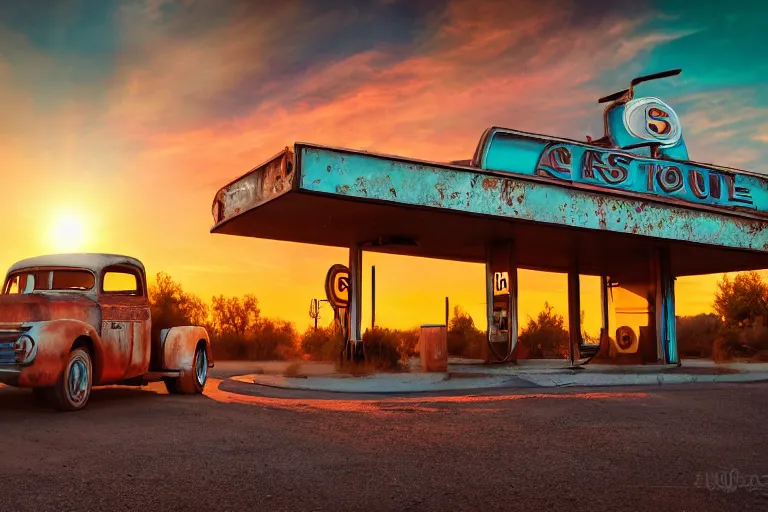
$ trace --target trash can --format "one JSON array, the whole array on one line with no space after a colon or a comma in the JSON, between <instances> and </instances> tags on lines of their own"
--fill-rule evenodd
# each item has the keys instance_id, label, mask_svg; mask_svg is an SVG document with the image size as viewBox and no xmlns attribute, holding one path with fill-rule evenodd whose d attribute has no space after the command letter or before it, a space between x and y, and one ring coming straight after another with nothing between
<instances>
[{"instance_id":1,"label":"trash can","mask_svg":"<svg viewBox=\"0 0 768 512\"><path fill-rule=\"evenodd\" d=\"M443 372L447 371L447 361L448 357L447 346L447 329L445 324L426 324L421 326L419 341L419 350L422 369L427 372Z\"/></svg>"}]
</instances>

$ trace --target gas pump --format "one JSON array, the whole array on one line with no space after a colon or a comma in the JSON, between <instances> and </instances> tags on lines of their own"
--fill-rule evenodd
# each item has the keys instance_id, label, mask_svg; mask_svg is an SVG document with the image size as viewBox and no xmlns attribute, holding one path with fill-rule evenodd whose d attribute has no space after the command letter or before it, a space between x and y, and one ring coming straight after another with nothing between
<instances>
[{"instance_id":1,"label":"gas pump","mask_svg":"<svg viewBox=\"0 0 768 512\"><path fill-rule=\"evenodd\" d=\"M653 275L643 276L635 274L618 277L613 276L605 281L606 316L604 329L608 339L601 356L616 363L638 364L656 362L660 356L657 350L656 314L657 305L656 294L656 285Z\"/></svg>"},{"instance_id":2,"label":"gas pump","mask_svg":"<svg viewBox=\"0 0 768 512\"><path fill-rule=\"evenodd\" d=\"M489 246L486 263L488 324L487 340L489 351L498 363L513 360L513 353L517 343L517 270L514 260L514 245L510 242Z\"/></svg>"},{"instance_id":3,"label":"gas pump","mask_svg":"<svg viewBox=\"0 0 768 512\"><path fill-rule=\"evenodd\" d=\"M509 272L494 272L493 320L491 326L490 339L492 343L502 343L507 344L509 337Z\"/></svg>"}]
</instances>

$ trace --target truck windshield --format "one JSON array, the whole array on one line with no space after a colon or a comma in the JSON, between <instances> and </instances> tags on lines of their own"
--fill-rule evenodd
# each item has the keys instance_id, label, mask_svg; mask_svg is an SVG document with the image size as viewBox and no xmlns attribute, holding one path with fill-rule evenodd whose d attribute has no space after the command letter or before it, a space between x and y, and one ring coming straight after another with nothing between
<instances>
[{"instance_id":1,"label":"truck windshield","mask_svg":"<svg viewBox=\"0 0 768 512\"><path fill-rule=\"evenodd\" d=\"M3 294L7 295L20 294L27 294L37 291L86 291L92 289L95 283L94 275L90 271L78 269L35 269L33 270L22 270L9 275L3 288Z\"/></svg>"}]
</instances>

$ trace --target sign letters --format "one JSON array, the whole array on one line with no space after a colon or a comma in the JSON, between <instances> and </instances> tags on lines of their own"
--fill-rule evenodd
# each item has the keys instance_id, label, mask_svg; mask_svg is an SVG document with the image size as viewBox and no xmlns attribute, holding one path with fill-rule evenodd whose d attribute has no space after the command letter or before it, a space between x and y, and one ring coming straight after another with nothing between
<instances>
[{"instance_id":1,"label":"sign letters","mask_svg":"<svg viewBox=\"0 0 768 512\"><path fill-rule=\"evenodd\" d=\"M501 295L509 293L509 272L494 272L494 295Z\"/></svg>"},{"instance_id":2,"label":"sign letters","mask_svg":"<svg viewBox=\"0 0 768 512\"><path fill-rule=\"evenodd\" d=\"M637 156L610 150L595 149L580 145L551 142L546 146L539 159L534 173L539 176L589 185L613 188L701 204L732 207L736 206L756 209L750 188L736 182L739 178L752 178L722 169L712 168L694 163Z\"/></svg>"}]
</instances>

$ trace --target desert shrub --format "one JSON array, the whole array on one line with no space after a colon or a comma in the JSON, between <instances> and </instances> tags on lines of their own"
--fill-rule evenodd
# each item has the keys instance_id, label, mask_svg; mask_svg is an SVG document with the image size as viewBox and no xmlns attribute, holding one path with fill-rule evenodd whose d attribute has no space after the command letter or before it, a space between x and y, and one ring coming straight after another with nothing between
<instances>
[{"instance_id":1,"label":"desert shrub","mask_svg":"<svg viewBox=\"0 0 768 512\"><path fill-rule=\"evenodd\" d=\"M768 313L768 285L756 271L738 273L732 281L726 274L718 283L713 306L715 311L727 325L750 325L759 317L765 318Z\"/></svg>"},{"instance_id":2,"label":"desert shrub","mask_svg":"<svg viewBox=\"0 0 768 512\"><path fill-rule=\"evenodd\" d=\"M402 340L402 332L391 329L379 327L375 327L366 331L363 335L363 342L365 351L366 361L376 369L387 370L393 370L398 368L400 363L405 357L401 352Z\"/></svg>"},{"instance_id":3,"label":"desert shrub","mask_svg":"<svg viewBox=\"0 0 768 512\"><path fill-rule=\"evenodd\" d=\"M314 361L330 361L338 359L343 346L343 340L341 332L332 326L328 327L321 327L316 330L311 328L304 332L299 341L299 347L305 358Z\"/></svg>"},{"instance_id":4,"label":"desert shrub","mask_svg":"<svg viewBox=\"0 0 768 512\"><path fill-rule=\"evenodd\" d=\"M419 327L406 330L394 330L397 339L398 349L402 361L405 361L416 354L416 349L418 344L420 333Z\"/></svg>"},{"instance_id":5,"label":"desert shrub","mask_svg":"<svg viewBox=\"0 0 768 512\"><path fill-rule=\"evenodd\" d=\"M449 322L447 336L447 343L448 353L455 356L469 358L481 358L483 354L483 346L486 341L485 332L477 329L471 316L467 313L457 304L454 308L453 315Z\"/></svg>"},{"instance_id":6,"label":"desert shrub","mask_svg":"<svg viewBox=\"0 0 768 512\"><path fill-rule=\"evenodd\" d=\"M563 316L553 313L553 308L546 302L542 311L540 311L536 319L530 318L519 336L519 343L525 347L529 358L564 358L569 356L569 332L565 329Z\"/></svg>"},{"instance_id":7,"label":"desert shrub","mask_svg":"<svg viewBox=\"0 0 768 512\"><path fill-rule=\"evenodd\" d=\"M160 272L156 274L155 283L149 286L148 295L150 305L152 325L152 338L158 338L161 330L176 326L191 325L205 325L209 316L208 306L198 297L184 291L180 283L175 282L168 274Z\"/></svg>"},{"instance_id":8,"label":"desert shrub","mask_svg":"<svg viewBox=\"0 0 768 512\"><path fill-rule=\"evenodd\" d=\"M745 348L742 344L740 338L740 329L729 326L725 326L719 329L714 341L711 354L712 359L716 362L726 362L741 357L745 357Z\"/></svg>"},{"instance_id":9,"label":"desert shrub","mask_svg":"<svg viewBox=\"0 0 768 512\"><path fill-rule=\"evenodd\" d=\"M712 359L717 362L725 362L737 359L748 359L757 358L761 359L768 349L768 329L759 317L756 322L740 326L724 325L718 331L712 349Z\"/></svg>"},{"instance_id":10,"label":"desert shrub","mask_svg":"<svg viewBox=\"0 0 768 512\"><path fill-rule=\"evenodd\" d=\"M344 358L336 358L337 370L356 375L361 375L379 371L393 371L401 369L405 364L410 356L414 355L416 346L418 342L419 333L417 329L403 330L376 327L365 331L362 341L364 345L365 355L365 362L356 362L348 361Z\"/></svg>"},{"instance_id":11,"label":"desert shrub","mask_svg":"<svg viewBox=\"0 0 768 512\"><path fill-rule=\"evenodd\" d=\"M257 324L253 326L248 334L248 355L250 360L287 360L299 358L299 349L296 342L298 336L292 324L282 320L274 320L263 318Z\"/></svg>"},{"instance_id":12,"label":"desert shrub","mask_svg":"<svg viewBox=\"0 0 768 512\"><path fill-rule=\"evenodd\" d=\"M708 358L712 356L713 346L718 332L722 325L722 322L718 316L714 314L700 314L695 316L685 316L677 318L677 331L678 349L681 357L699 357Z\"/></svg>"}]
</instances>

